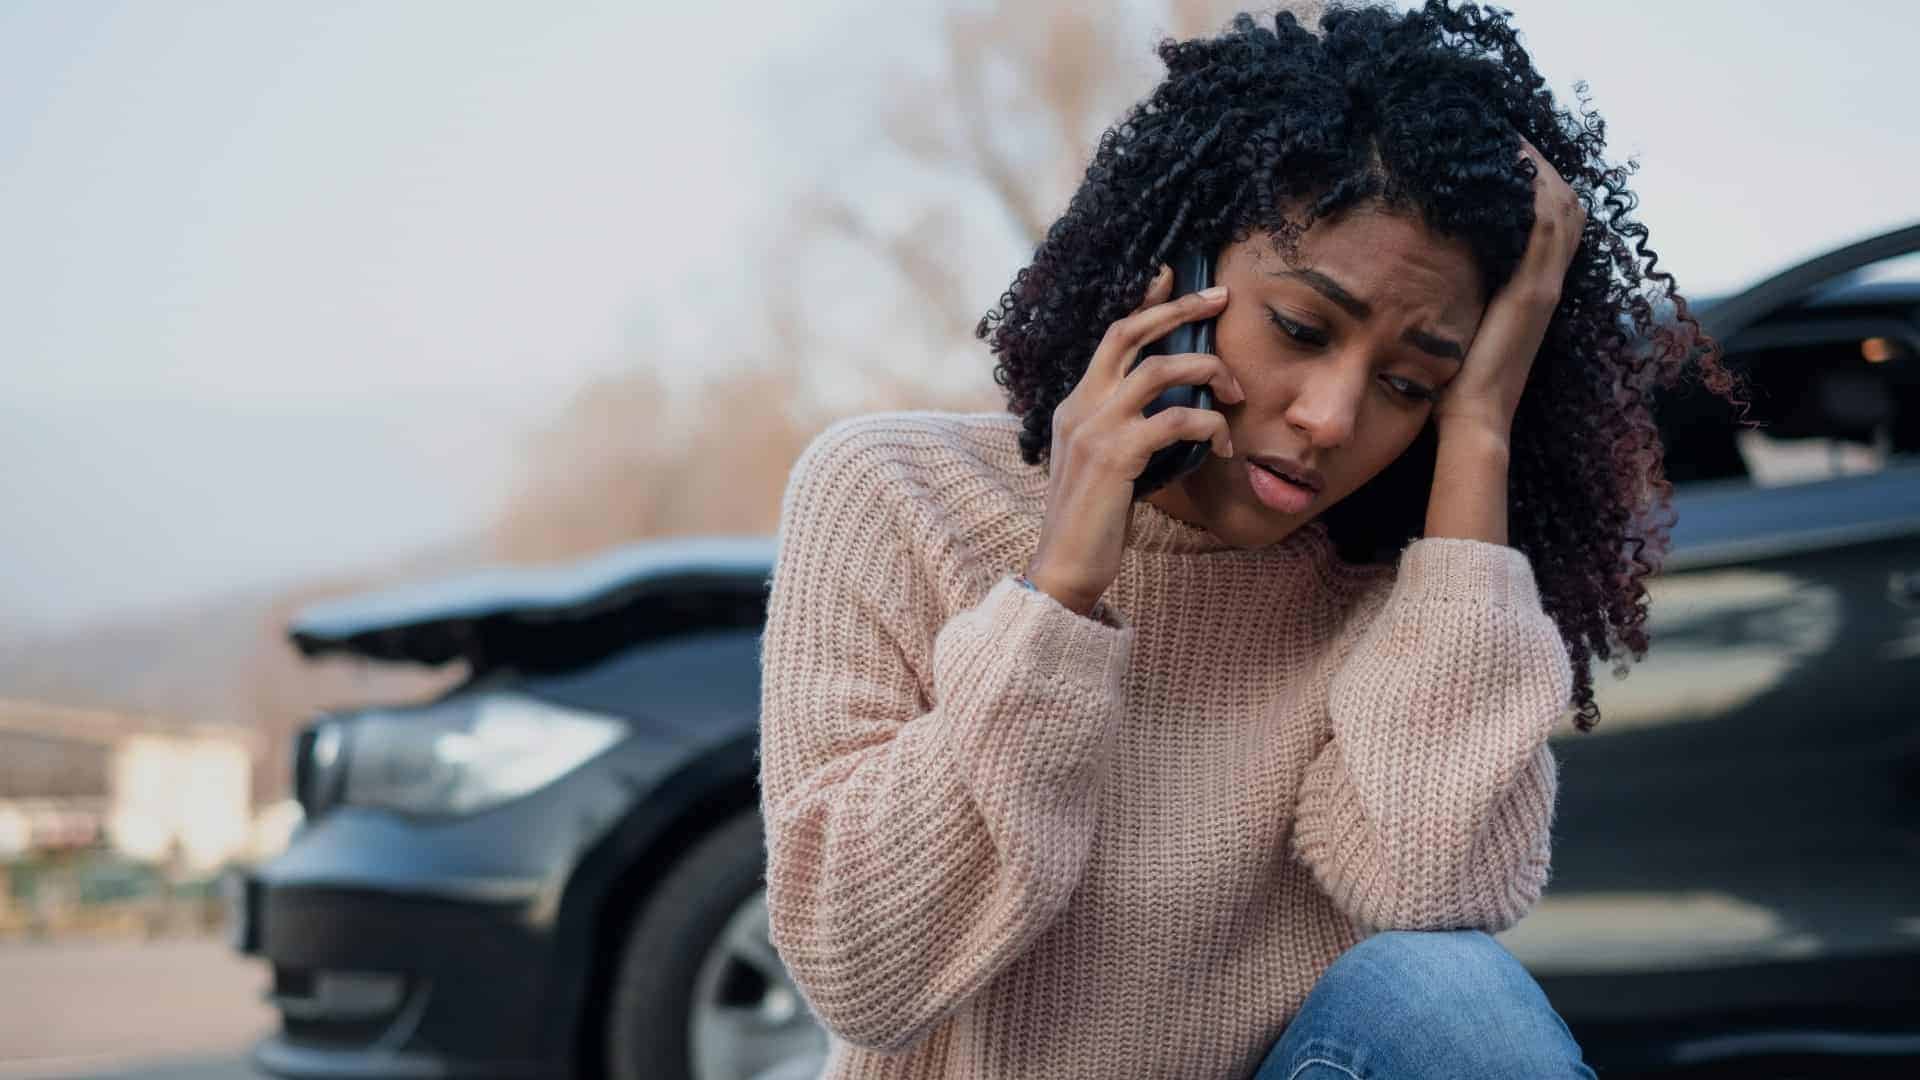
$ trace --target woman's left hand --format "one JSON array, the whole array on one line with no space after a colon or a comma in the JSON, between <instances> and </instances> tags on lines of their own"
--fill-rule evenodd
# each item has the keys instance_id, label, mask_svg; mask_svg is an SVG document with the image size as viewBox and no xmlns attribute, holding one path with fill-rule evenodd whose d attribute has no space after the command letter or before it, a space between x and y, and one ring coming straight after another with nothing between
<instances>
[{"instance_id":1,"label":"woman's left hand","mask_svg":"<svg viewBox=\"0 0 1920 1080\"><path fill-rule=\"evenodd\" d=\"M1521 141L1524 153L1533 160L1536 172L1533 182L1535 219L1524 254L1512 278L1491 298L1459 372L1435 405L1434 420L1441 433L1464 428L1505 441L1510 435L1512 420L1536 354L1561 295L1565 274L1579 246L1587 216L1582 204L1566 181L1523 135Z\"/></svg>"}]
</instances>

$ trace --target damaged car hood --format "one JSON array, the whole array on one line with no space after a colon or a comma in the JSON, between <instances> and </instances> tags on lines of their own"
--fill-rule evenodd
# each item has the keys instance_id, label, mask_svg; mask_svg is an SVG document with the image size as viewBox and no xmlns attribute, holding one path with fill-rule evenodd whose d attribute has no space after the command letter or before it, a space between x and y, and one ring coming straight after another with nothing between
<instances>
[{"instance_id":1,"label":"damaged car hood","mask_svg":"<svg viewBox=\"0 0 1920 1080\"><path fill-rule=\"evenodd\" d=\"M287 627L291 642L307 657L339 654L432 665L463 659L477 672L501 668L529 671L555 671L580 666L648 638L685 631L690 626L757 627L762 623L775 543L770 536L667 539L627 545L570 565L493 568L321 602L302 610Z\"/></svg>"}]
</instances>

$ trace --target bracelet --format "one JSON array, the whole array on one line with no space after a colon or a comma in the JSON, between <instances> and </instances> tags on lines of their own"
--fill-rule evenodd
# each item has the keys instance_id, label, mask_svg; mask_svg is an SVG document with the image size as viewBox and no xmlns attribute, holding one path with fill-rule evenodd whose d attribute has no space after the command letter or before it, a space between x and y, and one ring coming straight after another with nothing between
<instances>
[{"instance_id":1,"label":"bracelet","mask_svg":"<svg viewBox=\"0 0 1920 1080\"><path fill-rule=\"evenodd\" d=\"M1031 591L1039 592L1038 587L1024 574L1017 574L1014 579L1019 585Z\"/></svg>"}]
</instances>

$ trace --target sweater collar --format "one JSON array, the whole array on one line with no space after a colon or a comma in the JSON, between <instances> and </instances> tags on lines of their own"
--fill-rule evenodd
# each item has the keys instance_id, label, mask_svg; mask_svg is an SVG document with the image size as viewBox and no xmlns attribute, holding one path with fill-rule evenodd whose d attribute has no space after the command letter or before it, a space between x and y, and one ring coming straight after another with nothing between
<instances>
[{"instance_id":1,"label":"sweater collar","mask_svg":"<svg viewBox=\"0 0 1920 1080\"><path fill-rule=\"evenodd\" d=\"M1128 528L1127 545L1142 550L1195 554L1232 550L1233 546L1202 526L1183 521L1167 513L1148 500L1138 499L1133 502Z\"/></svg>"}]
</instances>

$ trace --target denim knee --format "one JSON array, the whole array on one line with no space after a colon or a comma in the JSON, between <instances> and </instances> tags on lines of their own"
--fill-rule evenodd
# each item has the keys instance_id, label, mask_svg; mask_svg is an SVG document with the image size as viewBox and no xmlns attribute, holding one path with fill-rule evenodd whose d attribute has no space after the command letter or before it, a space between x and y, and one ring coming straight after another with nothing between
<instances>
[{"instance_id":1,"label":"denim knee","mask_svg":"<svg viewBox=\"0 0 1920 1080\"><path fill-rule=\"evenodd\" d=\"M1390 992L1397 1007L1417 1012L1436 1007L1455 1014L1462 1003L1484 1002L1484 1007L1497 1008L1513 1004L1513 995L1525 1002L1536 994L1545 999L1529 972L1492 936L1481 930L1424 931L1391 930L1379 932L1359 942L1339 957L1322 978L1342 978L1351 974L1367 978L1382 991Z\"/></svg>"},{"instance_id":2,"label":"denim knee","mask_svg":"<svg viewBox=\"0 0 1920 1080\"><path fill-rule=\"evenodd\" d=\"M1354 1060L1341 1063L1362 1077L1453 1076L1485 1078L1566 1076L1591 1079L1594 1075L1581 1061L1579 1047L1533 977L1500 943L1482 930L1385 931L1363 940L1341 955L1322 976L1288 1034L1299 1041L1351 1048Z\"/></svg>"}]
</instances>

